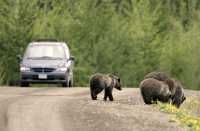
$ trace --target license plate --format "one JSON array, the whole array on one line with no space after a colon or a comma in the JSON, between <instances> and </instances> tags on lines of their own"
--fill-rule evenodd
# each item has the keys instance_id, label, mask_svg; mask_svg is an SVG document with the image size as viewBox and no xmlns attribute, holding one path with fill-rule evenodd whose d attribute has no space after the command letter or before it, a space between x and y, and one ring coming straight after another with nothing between
<instances>
[{"instance_id":1,"label":"license plate","mask_svg":"<svg viewBox=\"0 0 200 131\"><path fill-rule=\"evenodd\" d=\"M38 77L40 79L47 79L47 74L39 74Z\"/></svg>"}]
</instances>

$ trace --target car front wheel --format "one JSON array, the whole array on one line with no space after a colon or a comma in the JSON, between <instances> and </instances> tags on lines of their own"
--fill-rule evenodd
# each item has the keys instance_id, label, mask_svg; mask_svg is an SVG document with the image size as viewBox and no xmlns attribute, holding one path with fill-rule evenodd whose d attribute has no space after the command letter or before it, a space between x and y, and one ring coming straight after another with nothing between
<instances>
[{"instance_id":1,"label":"car front wheel","mask_svg":"<svg viewBox=\"0 0 200 131\"><path fill-rule=\"evenodd\" d=\"M69 83L69 87L73 87L73 80L70 80Z\"/></svg>"},{"instance_id":2,"label":"car front wheel","mask_svg":"<svg viewBox=\"0 0 200 131\"><path fill-rule=\"evenodd\" d=\"M29 87L29 83L27 82L20 82L20 86L23 87Z\"/></svg>"},{"instance_id":3,"label":"car front wheel","mask_svg":"<svg viewBox=\"0 0 200 131\"><path fill-rule=\"evenodd\" d=\"M62 87L69 87L69 82L67 81L64 83L62 83Z\"/></svg>"}]
</instances>

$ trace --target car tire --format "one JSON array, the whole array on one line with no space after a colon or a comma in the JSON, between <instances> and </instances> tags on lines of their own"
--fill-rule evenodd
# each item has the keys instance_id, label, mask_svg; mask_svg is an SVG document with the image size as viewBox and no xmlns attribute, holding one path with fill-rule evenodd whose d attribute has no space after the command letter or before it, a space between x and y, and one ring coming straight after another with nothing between
<instances>
[{"instance_id":1,"label":"car tire","mask_svg":"<svg viewBox=\"0 0 200 131\"><path fill-rule=\"evenodd\" d=\"M69 82L69 87L73 87L73 80L72 78Z\"/></svg>"},{"instance_id":2,"label":"car tire","mask_svg":"<svg viewBox=\"0 0 200 131\"><path fill-rule=\"evenodd\" d=\"M69 87L69 82L67 81L64 83L62 83L62 87Z\"/></svg>"},{"instance_id":3,"label":"car tire","mask_svg":"<svg viewBox=\"0 0 200 131\"><path fill-rule=\"evenodd\" d=\"M20 86L23 87L29 87L29 83L27 82L20 82Z\"/></svg>"}]
</instances>

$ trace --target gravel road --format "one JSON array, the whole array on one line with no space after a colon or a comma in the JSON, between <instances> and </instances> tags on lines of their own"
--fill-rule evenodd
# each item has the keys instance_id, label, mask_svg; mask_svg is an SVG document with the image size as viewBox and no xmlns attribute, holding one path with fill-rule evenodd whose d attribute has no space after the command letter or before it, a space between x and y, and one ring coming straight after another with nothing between
<instances>
[{"instance_id":1,"label":"gravel road","mask_svg":"<svg viewBox=\"0 0 200 131\"><path fill-rule=\"evenodd\" d=\"M108 101L103 101L103 92L98 96L98 100L94 101L90 100L90 95L89 88L55 88L51 87L47 88L30 88L8 87L0 87L0 131L184 131L185 129L180 127L176 122L170 122L171 117L168 114L162 113L155 107L146 105L143 102L138 89L130 88L125 88L121 91L114 90L114 97L115 101L112 102ZM194 95L194 92L188 92L188 95Z\"/></svg>"}]
</instances>

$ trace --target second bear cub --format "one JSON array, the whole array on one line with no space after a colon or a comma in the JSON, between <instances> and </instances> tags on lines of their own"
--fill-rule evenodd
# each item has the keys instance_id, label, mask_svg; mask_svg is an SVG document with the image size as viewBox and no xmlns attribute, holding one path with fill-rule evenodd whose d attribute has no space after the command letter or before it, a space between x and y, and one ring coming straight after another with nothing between
<instances>
[{"instance_id":1,"label":"second bear cub","mask_svg":"<svg viewBox=\"0 0 200 131\"><path fill-rule=\"evenodd\" d=\"M122 90L120 82L120 78L114 75L109 75L109 74L107 75L98 73L96 74L95 74L91 77L90 82L90 88L91 96L92 100L96 100L97 99L97 95L102 91L105 90L104 99L106 101L108 96L110 101L113 101L113 97L112 92L113 88L115 88L119 90Z\"/></svg>"}]
</instances>

